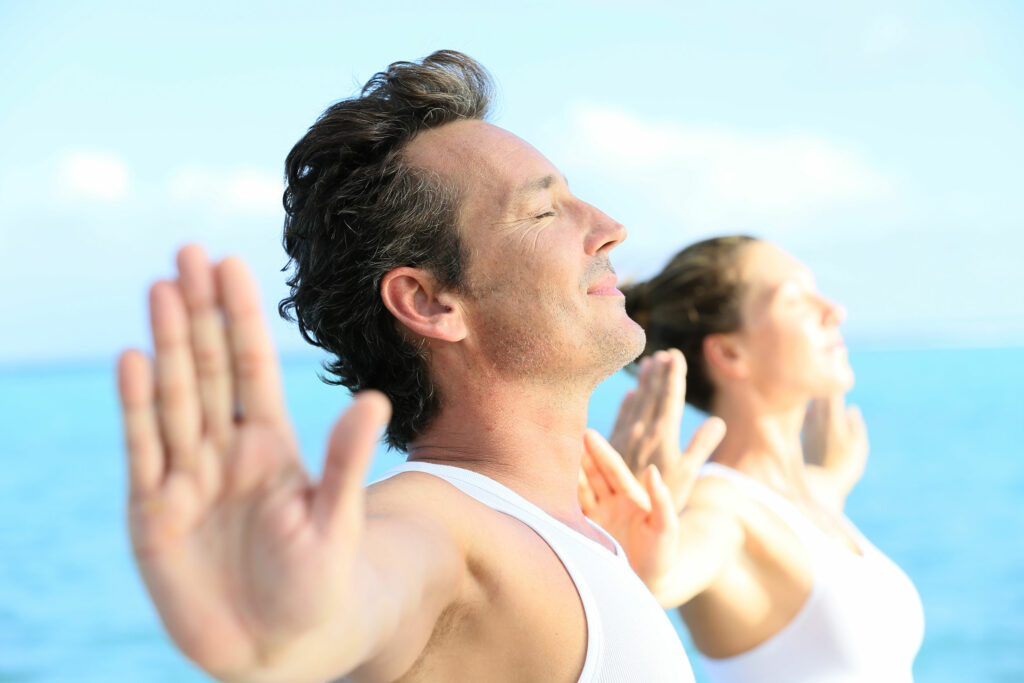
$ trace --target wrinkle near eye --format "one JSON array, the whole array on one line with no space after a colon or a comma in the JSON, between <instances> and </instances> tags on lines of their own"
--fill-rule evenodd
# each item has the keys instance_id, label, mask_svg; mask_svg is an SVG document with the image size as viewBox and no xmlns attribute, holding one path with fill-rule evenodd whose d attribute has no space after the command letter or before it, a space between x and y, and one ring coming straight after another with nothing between
<instances>
[{"instance_id":1,"label":"wrinkle near eye","mask_svg":"<svg viewBox=\"0 0 1024 683\"><path fill-rule=\"evenodd\" d=\"M503 231L503 236L515 241L516 246L525 251L536 251L541 234L550 227L553 223L536 221L536 216L502 223L498 223L494 225ZM527 250L525 242L532 237L532 242Z\"/></svg>"}]
</instances>

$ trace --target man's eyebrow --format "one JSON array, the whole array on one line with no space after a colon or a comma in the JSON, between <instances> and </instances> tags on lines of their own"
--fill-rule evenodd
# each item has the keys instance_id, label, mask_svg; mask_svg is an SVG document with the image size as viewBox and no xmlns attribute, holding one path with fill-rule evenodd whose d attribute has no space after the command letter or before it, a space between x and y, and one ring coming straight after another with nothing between
<instances>
[{"instance_id":1,"label":"man's eyebrow","mask_svg":"<svg viewBox=\"0 0 1024 683\"><path fill-rule=\"evenodd\" d=\"M543 190L548 189L557 182L558 178L555 174L548 174L529 181L513 190L507 204L506 215L509 220L496 223L496 225L505 226L516 224L522 222L523 217L517 214L522 211L529 197ZM561 175L562 182L568 185L567 179Z\"/></svg>"},{"instance_id":2,"label":"man's eyebrow","mask_svg":"<svg viewBox=\"0 0 1024 683\"><path fill-rule=\"evenodd\" d=\"M520 199L524 196L541 190L545 190L549 188L557 181L557 177L553 174L546 175L529 181L518 188L514 192L512 197L516 200ZM562 175L563 182L568 185L567 179Z\"/></svg>"}]
</instances>

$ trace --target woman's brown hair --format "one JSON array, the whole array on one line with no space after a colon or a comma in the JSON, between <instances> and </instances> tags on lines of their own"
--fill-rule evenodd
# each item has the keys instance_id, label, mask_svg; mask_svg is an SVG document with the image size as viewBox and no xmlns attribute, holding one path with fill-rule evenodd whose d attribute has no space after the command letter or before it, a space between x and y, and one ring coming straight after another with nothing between
<instances>
[{"instance_id":1,"label":"woman's brown hair","mask_svg":"<svg viewBox=\"0 0 1024 683\"><path fill-rule=\"evenodd\" d=\"M740 306L743 289L738 267L739 256L742 249L758 240L747 235L731 235L712 238L688 246L673 257L660 273L649 280L624 287L627 314L646 330L647 341L642 357L667 348L677 348L683 353L688 365L686 401L704 412L710 412L714 392L703 351L704 340L708 335L733 332L741 328Z\"/></svg>"}]
</instances>

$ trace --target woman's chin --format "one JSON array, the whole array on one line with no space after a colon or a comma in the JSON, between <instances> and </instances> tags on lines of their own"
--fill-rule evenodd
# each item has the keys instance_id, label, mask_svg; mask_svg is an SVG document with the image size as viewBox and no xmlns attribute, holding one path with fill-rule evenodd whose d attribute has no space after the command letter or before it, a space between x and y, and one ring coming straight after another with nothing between
<instances>
[{"instance_id":1,"label":"woman's chin","mask_svg":"<svg viewBox=\"0 0 1024 683\"><path fill-rule=\"evenodd\" d=\"M855 383L855 377L851 368L848 366L841 368L835 368L824 377L814 393L817 396L827 396L847 393L852 389Z\"/></svg>"},{"instance_id":2,"label":"woman's chin","mask_svg":"<svg viewBox=\"0 0 1024 683\"><path fill-rule=\"evenodd\" d=\"M844 370L838 372L833 382L834 388L831 393L844 393L848 392L854 387L855 381L855 376L851 368L848 367Z\"/></svg>"}]
</instances>

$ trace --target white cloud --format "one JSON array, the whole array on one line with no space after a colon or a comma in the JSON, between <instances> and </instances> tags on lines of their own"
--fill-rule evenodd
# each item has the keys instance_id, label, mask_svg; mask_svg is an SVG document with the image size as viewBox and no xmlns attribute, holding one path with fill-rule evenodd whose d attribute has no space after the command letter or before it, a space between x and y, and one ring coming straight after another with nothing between
<instances>
[{"instance_id":1,"label":"white cloud","mask_svg":"<svg viewBox=\"0 0 1024 683\"><path fill-rule=\"evenodd\" d=\"M279 177L258 169L215 170L197 167L178 169L171 176L167 185L168 194L175 201L186 204L201 204L222 212L237 214L279 213L281 209L281 197L283 190L283 182Z\"/></svg>"},{"instance_id":2,"label":"white cloud","mask_svg":"<svg viewBox=\"0 0 1024 683\"><path fill-rule=\"evenodd\" d=\"M123 199L127 194L129 182L128 170L123 160L116 156L105 152L91 151L72 151L60 158L57 164L57 186L61 195L70 199L96 199L104 201L117 201Z\"/></svg>"},{"instance_id":3,"label":"white cloud","mask_svg":"<svg viewBox=\"0 0 1024 683\"><path fill-rule=\"evenodd\" d=\"M728 230L773 224L797 228L822 210L881 197L891 189L891 182L866 163L855 150L810 133L755 134L722 127L646 121L624 111L604 106L586 105L574 109L572 127L578 137L569 144L569 150L585 150L580 160L593 170L603 170L631 191L639 192L693 230Z\"/></svg>"},{"instance_id":4,"label":"white cloud","mask_svg":"<svg viewBox=\"0 0 1024 683\"><path fill-rule=\"evenodd\" d=\"M899 18L889 15L882 15L874 19L867 27L863 34L861 48L863 53L869 57L880 57L899 50L906 41L906 30L905 25Z\"/></svg>"}]
</instances>

